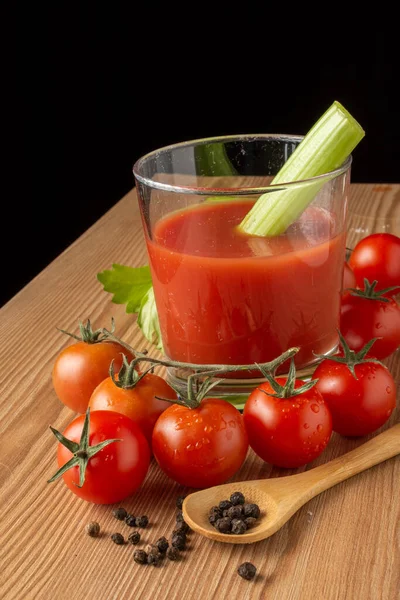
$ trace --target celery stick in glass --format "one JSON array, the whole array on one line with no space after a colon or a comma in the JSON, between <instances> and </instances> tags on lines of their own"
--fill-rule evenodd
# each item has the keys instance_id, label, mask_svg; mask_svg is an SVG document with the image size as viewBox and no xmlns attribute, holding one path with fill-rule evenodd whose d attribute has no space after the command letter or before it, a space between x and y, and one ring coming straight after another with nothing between
<instances>
[{"instance_id":1,"label":"celery stick in glass","mask_svg":"<svg viewBox=\"0 0 400 600\"><path fill-rule=\"evenodd\" d=\"M365 132L360 125L339 102L335 101L314 125L271 182L272 186L282 185L282 190L273 188L261 196L240 224L238 228L249 235L268 236L281 235L300 215L312 201L327 179L305 182L304 180L326 174L340 167L364 136ZM295 181L302 181L301 185L295 186ZM287 189L283 185L291 183Z\"/></svg>"}]
</instances>

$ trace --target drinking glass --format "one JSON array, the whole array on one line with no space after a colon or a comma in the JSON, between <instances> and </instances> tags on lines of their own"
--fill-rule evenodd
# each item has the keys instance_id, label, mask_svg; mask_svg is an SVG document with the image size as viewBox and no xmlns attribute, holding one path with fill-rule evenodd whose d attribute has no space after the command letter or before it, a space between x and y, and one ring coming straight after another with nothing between
<instances>
[{"instance_id":1,"label":"drinking glass","mask_svg":"<svg viewBox=\"0 0 400 600\"><path fill-rule=\"evenodd\" d=\"M346 242L346 213L350 181L351 157L337 170L309 179L274 186L271 181L302 140L301 136L264 134L219 137L185 142L158 149L139 159L133 168L160 325L164 355L182 365L168 369L168 378L176 387L185 386L194 365L250 365L247 370L232 374L216 388L216 396L247 395L263 378L254 365L272 360L291 347L300 348L294 359L300 377L309 377L322 356L329 355L337 350L341 294ZM308 189L315 192L314 199L282 235L264 237L245 234L237 227L259 197L285 193L288 199ZM279 371L285 374L289 367L288 360Z\"/></svg>"}]
</instances>

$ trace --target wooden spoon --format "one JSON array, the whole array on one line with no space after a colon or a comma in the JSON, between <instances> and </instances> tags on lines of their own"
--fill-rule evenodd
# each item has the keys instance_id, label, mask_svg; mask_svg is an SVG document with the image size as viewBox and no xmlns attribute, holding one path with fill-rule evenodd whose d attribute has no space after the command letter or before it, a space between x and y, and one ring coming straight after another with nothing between
<instances>
[{"instance_id":1,"label":"wooden spoon","mask_svg":"<svg viewBox=\"0 0 400 600\"><path fill-rule=\"evenodd\" d=\"M281 528L298 509L315 496L341 482L400 453L400 422L352 451L323 465L302 473L284 477L231 483L213 487L196 492L186 497L183 503L183 516L188 525L195 531L213 540L237 544L252 543L269 537ZM261 515L258 525L241 535L223 534L217 531L208 521L208 514L211 507L217 505L221 500L226 499L235 491L241 491L245 496L247 502L259 504Z\"/></svg>"}]
</instances>

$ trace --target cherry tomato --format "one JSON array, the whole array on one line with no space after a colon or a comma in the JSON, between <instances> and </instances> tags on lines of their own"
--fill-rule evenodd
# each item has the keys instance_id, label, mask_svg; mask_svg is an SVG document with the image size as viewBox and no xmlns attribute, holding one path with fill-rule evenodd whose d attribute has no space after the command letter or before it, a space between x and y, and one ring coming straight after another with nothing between
<instances>
[{"instance_id":1,"label":"cherry tomato","mask_svg":"<svg viewBox=\"0 0 400 600\"><path fill-rule=\"evenodd\" d=\"M400 286L400 238L394 235L387 233L377 233L368 236L363 239L357 244L352 253L349 261L350 265L354 272L356 278L357 284L360 288L364 288L364 279L368 279L371 283L376 279L378 283L377 288L378 291L393 286ZM400 288L387 294L394 295L400 292Z\"/></svg>"},{"instance_id":2,"label":"cherry tomato","mask_svg":"<svg viewBox=\"0 0 400 600\"><path fill-rule=\"evenodd\" d=\"M237 472L245 459L248 449L248 441L242 415L234 406L221 399L207 398L196 408L191 409L177 404L172 405L162 413L155 425L152 439L153 453L161 469L172 479L182 485L194 488L204 488L224 483Z\"/></svg>"},{"instance_id":3,"label":"cherry tomato","mask_svg":"<svg viewBox=\"0 0 400 600\"><path fill-rule=\"evenodd\" d=\"M124 415L107 411L96 411L90 414L89 437L89 445L93 446L109 439L118 439L123 440L111 443L103 448L88 461L84 483L82 487L78 487L79 481L79 466L74 466L62 475L65 483L72 492L84 500L100 504L108 504L120 502L135 492L144 480L149 467L150 453L148 444L138 425ZM63 435L70 440L79 443L86 415L81 415L69 424ZM58 464L60 468L73 457L73 453L59 442L57 453Z\"/></svg>"},{"instance_id":4,"label":"cherry tomato","mask_svg":"<svg viewBox=\"0 0 400 600\"><path fill-rule=\"evenodd\" d=\"M332 431L332 419L328 408L324 401L322 396L315 386L300 395L284 398L275 397L270 395L275 393L270 383L265 382L252 391L245 405L243 414L250 445L258 456L267 462L278 467L293 468L307 464L320 455L327 445L330 439ZM294 384L294 390L304 386L304 381L296 380ZM284 387L286 378L277 378L276 382Z\"/></svg>"},{"instance_id":5,"label":"cherry tomato","mask_svg":"<svg viewBox=\"0 0 400 600\"><path fill-rule=\"evenodd\" d=\"M400 343L400 309L397 303L392 299L385 299L386 301L349 294L343 299L341 310L340 329L347 343L351 349L357 352L372 338L380 338L374 343L373 354L377 359L382 359L388 356L396 350Z\"/></svg>"},{"instance_id":6,"label":"cherry tomato","mask_svg":"<svg viewBox=\"0 0 400 600\"><path fill-rule=\"evenodd\" d=\"M333 430L344 436L362 436L373 432L383 425L389 418L396 405L396 386L392 376L386 367L380 364L371 362L364 362L354 365L355 377L347 365L328 359L324 359L314 372L313 379L318 379L316 387L322 395L330 410L333 422Z\"/></svg>"},{"instance_id":7,"label":"cherry tomato","mask_svg":"<svg viewBox=\"0 0 400 600\"><path fill-rule=\"evenodd\" d=\"M168 402L157 399L156 397L176 399L176 393L166 382L163 378L155 374L148 373L137 383L132 387L125 389L116 385L111 377L107 377L96 387L91 396L89 403L90 410L104 410L115 411L123 414L135 421L142 431L150 445L154 426L158 418L164 410L172 405Z\"/></svg>"},{"instance_id":8,"label":"cherry tomato","mask_svg":"<svg viewBox=\"0 0 400 600\"><path fill-rule=\"evenodd\" d=\"M58 356L55 362L52 373L53 386L58 397L63 403L75 412L84 413L87 409L90 397L95 388L109 375L110 364L114 359L114 367L116 372L120 369L122 362L122 353L128 354L126 350L116 342L101 341L94 343L89 343L81 341L66 347Z\"/></svg>"}]
</instances>

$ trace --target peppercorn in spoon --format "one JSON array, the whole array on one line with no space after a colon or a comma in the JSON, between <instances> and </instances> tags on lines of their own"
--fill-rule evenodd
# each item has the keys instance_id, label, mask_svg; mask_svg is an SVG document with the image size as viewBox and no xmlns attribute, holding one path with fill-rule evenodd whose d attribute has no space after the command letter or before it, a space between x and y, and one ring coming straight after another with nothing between
<instances>
[{"instance_id":1,"label":"peppercorn in spoon","mask_svg":"<svg viewBox=\"0 0 400 600\"><path fill-rule=\"evenodd\" d=\"M347 479L400 453L400 422L352 451L323 465L299 474L274 479L246 481L226 484L202 490L188 495L183 502L183 516L188 525L195 531L213 540L237 544L256 542L269 537L279 530L301 506L322 492ZM254 527L239 535L231 533L222 533L216 530L209 521L209 510L238 490L246 497L246 501L257 504L262 512Z\"/></svg>"}]
</instances>

